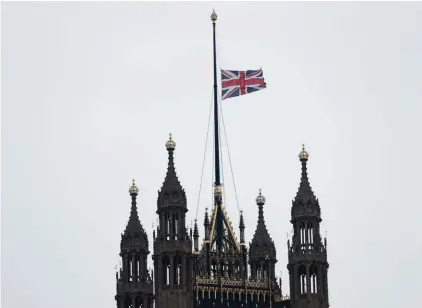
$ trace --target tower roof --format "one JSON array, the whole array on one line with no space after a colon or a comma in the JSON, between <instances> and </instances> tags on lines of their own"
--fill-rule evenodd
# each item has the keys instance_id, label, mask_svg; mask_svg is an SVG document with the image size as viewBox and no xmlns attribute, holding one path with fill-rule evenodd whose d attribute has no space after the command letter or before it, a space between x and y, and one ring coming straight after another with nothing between
<instances>
[{"instance_id":1,"label":"tower roof","mask_svg":"<svg viewBox=\"0 0 422 308\"><path fill-rule=\"evenodd\" d=\"M267 229L264 218L263 207L266 200L259 189L259 194L256 199L256 202L258 206L258 221L256 230L253 238L250 244L249 255L250 259L263 258L268 257L272 259L276 259L276 251L274 243Z\"/></svg>"},{"instance_id":2,"label":"tower roof","mask_svg":"<svg viewBox=\"0 0 422 308\"><path fill-rule=\"evenodd\" d=\"M137 210L137 201L136 201L139 190L135 184L134 179L132 185L129 189L129 192L131 196L132 200L131 205L131 210L128 222L124 232L121 239L121 250L130 249L134 249L148 251L148 239L147 235L144 230L140 221Z\"/></svg>"},{"instance_id":3,"label":"tower roof","mask_svg":"<svg viewBox=\"0 0 422 308\"><path fill-rule=\"evenodd\" d=\"M313 192L309 182L307 171L307 162L309 158L309 153L305 149L304 145L302 145L302 150L299 154L299 160L301 161L302 167L301 179L299 188L295 198L292 203L292 219L294 219L303 216L314 216L320 219L320 208L318 200Z\"/></svg>"},{"instance_id":4,"label":"tower roof","mask_svg":"<svg viewBox=\"0 0 422 308\"><path fill-rule=\"evenodd\" d=\"M171 133L167 142L166 141L166 146L168 153L168 164L166 176L160 191L159 190L157 204L158 209L169 206L180 206L186 209L186 197L185 192L177 176L174 163L174 153L176 144L172 138Z\"/></svg>"}]
</instances>

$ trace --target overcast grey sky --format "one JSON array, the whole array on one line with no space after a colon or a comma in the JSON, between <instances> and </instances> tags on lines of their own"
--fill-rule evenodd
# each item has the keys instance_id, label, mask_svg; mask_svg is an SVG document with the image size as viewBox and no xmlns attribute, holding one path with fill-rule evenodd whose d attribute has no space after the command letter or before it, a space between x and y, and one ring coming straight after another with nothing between
<instances>
[{"instance_id":1,"label":"overcast grey sky","mask_svg":"<svg viewBox=\"0 0 422 308\"><path fill-rule=\"evenodd\" d=\"M263 69L268 88L253 94L224 101L223 108L240 206L244 210L247 228L247 239L251 240L256 226L257 210L254 199L260 187L268 200L264 208L267 226L277 246L277 272L283 271L284 291L288 293L286 235L290 230L290 206L299 185L300 167L297 156L303 142L310 153L309 167L310 181L322 207L323 229L328 235L329 285L331 307L390 308L420 306L422 264L420 178L421 171L422 27L422 3L309 3L154 3L9 3L3 4L2 27L2 184L2 307L7 307L115 308L115 266L119 251L120 235L127 223L130 199L127 191L133 177L140 189L138 201L141 220L151 239L157 196L166 172L167 154L164 145L171 131L176 142L176 168L188 198L188 222L195 218L201 169L212 88L212 28L209 16L214 7L219 17L217 26L219 65L227 69ZM224 143L223 143L227 209L234 226L238 231L238 212ZM210 205L212 157L208 154L198 217L202 225L204 208Z\"/></svg>"}]
</instances>

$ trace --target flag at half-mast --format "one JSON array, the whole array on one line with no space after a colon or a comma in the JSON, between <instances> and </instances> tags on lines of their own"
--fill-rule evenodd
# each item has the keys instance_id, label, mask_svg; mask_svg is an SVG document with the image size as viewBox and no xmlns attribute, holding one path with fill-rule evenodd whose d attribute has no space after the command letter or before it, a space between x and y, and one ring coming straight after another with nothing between
<instances>
[{"instance_id":1,"label":"flag at half-mast","mask_svg":"<svg viewBox=\"0 0 422 308\"><path fill-rule=\"evenodd\" d=\"M222 100L251 93L266 88L266 84L263 75L262 69L257 70L236 71L232 70L221 70L222 96Z\"/></svg>"}]
</instances>

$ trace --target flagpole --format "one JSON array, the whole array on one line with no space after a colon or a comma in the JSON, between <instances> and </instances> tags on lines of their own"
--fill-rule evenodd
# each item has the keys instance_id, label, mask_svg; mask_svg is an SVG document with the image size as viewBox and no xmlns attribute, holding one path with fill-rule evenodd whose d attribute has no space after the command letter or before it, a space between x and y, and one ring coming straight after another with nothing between
<instances>
[{"instance_id":1,"label":"flagpole","mask_svg":"<svg viewBox=\"0 0 422 308\"><path fill-rule=\"evenodd\" d=\"M217 186L221 185L220 180L220 170L219 147L219 134L218 127L219 129L218 122L218 97L217 74L216 51L216 25L217 15L213 9L213 12L211 18L213 25L213 52L214 86L213 85L214 93L214 123L215 145L215 185Z\"/></svg>"},{"instance_id":2,"label":"flagpole","mask_svg":"<svg viewBox=\"0 0 422 308\"><path fill-rule=\"evenodd\" d=\"M216 25L217 15L213 9L213 13L211 14L211 18L213 25L213 48L214 80L214 84L213 88L214 92L214 123L215 157L215 172L214 195L214 203L215 201L217 219L216 224L216 238L217 250L220 251L222 250L223 235L223 215L221 206L222 202L222 189L220 179L220 161L219 144L218 103L218 92L217 79L216 38Z\"/></svg>"}]
</instances>

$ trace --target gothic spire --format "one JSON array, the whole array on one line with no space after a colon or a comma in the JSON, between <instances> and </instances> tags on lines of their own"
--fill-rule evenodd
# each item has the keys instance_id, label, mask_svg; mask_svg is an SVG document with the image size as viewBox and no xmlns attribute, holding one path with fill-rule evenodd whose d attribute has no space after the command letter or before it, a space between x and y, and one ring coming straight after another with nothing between
<instances>
[{"instance_id":1,"label":"gothic spire","mask_svg":"<svg viewBox=\"0 0 422 308\"><path fill-rule=\"evenodd\" d=\"M143 228L138 216L137 207L137 197L139 190L135 184L135 180L133 180L132 186L128 189L132 199L131 206L131 210L128 222L124 232L124 234L122 234L121 247L123 249L131 247L135 247L143 249L148 252L148 238Z\"/></svg>"},{"instance_id":2,"label":"gothic spire","mask_svg":"<svg viewBox=\"0 0 422 308\"><path fill-rule=\"evenodd\" d=\"M307 162L309 158L309 154L303 146L299 156L302 166L301 182L291 210L291 221L293 228L292 244L288 240L288 254L289 262L288 267L291 284L290 287L290 307L306 307L311 306L317 308L328 308L328 286L327 275L328 267L326 246L321 242L320 227L321 219L319 202L313 192L309 183L307 171Z\"/></svg>"},{"instance_id":3,"label":"gothic spire","mask_svg":"<svg viewBox=\"0 0 422 308\"><path fill-rule=\"evenodd\" d=\"M177 176L174 163L174 153L176 144L172 138L171 133L167 142L166 143L166 148L168 152L168 164L166 176L161 189L159 192L159 196L157 202L158 208L165 206L181 206L186 208L186 197L185 192Z\"/></svg>"},{"instance_id":4,"label":"gothic spire","mask_svg":"<svg viewBox=\"0 0 422 308\"><path fill-rule=\"evenodd\" d=\"M305 146L302 144L302 150L299 154L299 160L301 161L302 167L301 179L299 188L295 198L293 201L292 212L292 219L296 218L300 216L315 216L320 217L320 209L318 200L313 192L309 182L307 171L307 162L309 158L309 153L305 150Z\"/></svg>"},{"instance_id":5,"label":"gothic spire","mask_svg":"<svg viewBox=\"0 0 422 308\"><path fill-rule=\"evenodd\" d=\"M133 179L133 183L129 190L132 200L130 218L121 239L121 249L120 253L122 264L118 274L116 274L116 294L115 299L118 308L140 308L141 306L147 308L152 308L153 302L153 282L147 267L148 249L148 238L142 226L138 216L136 205L136 200L139 190L136 186Z\"/></svg>"},{"instance_id":6,"label":"gothic spire","mask_svg":"<svg viewBox=\"0 0 422 308\"><path fill-rule=\"evenodd\" d=\"M195 219L194 228L193 236L194 240L194 249L195 253L198 253L199 251L199 242L198 244L199 234L197 222L197 219Z\"/></svg>"},{"instance_id":7,"label":"gothic spire","mask_svg":"<svg viewBox=\"0 0 422 308\"><path fill-rule=\"evenodd\" d=\"M256 198L256 202L258 206L258 221L256 230L254 236L250 245L250 249L249 251L250 255L250 259L260 258L264 257L268 257L272 259L276 259L276 251L274 243L270 236L265 223L264 216L263 207L266 200L259 189L259 194Z\"/></svg>"},{"instance_id":8,"label":"gothic spire","mask_svg":"<svg viewBox=\"0 0 422 308\"><path fill-rule=\"evenodd\" d=\"M244 219L243 215L243 211L240 211L239 227L240 229L244 229L245 227Z\"/></svg>"},{"instance_id":9,"label":"gothic spire","mask_svg":"<svg viewBox=\"0 0 422 308\"><path fill-rule=\"evenodd\" d=\"M210 239L210 222L208 212L208 208L205 208L204 224L205 236L205 241L209 241Z\"/></svg>"},{"instance_id":10,"label":"gothic spire","mask_svg":"<svg viewBox=\"0 0 422 308\"><path fill-rule=\"evenodd\" d=\"M181 185L177 176L174 163L174 153L176 144L172 138L172 134L169 134L169 138L167 142L166 143L166 148L168 152L168 166L166 176L163 184L162 189L166 186L181 187Z\"/></svg>"},{"instance_id":11,"label":"gothic spire","mask_svg":"<svg viewBox=\"0 0 422 308\"><path fill-rule=\"evenodd\" d=\"M239 230L240 228L240 244L243 245L245 244L245 239L244 234L245 226L243 214L243 211L240 211Z\"/></svg>"}]
</instances>

